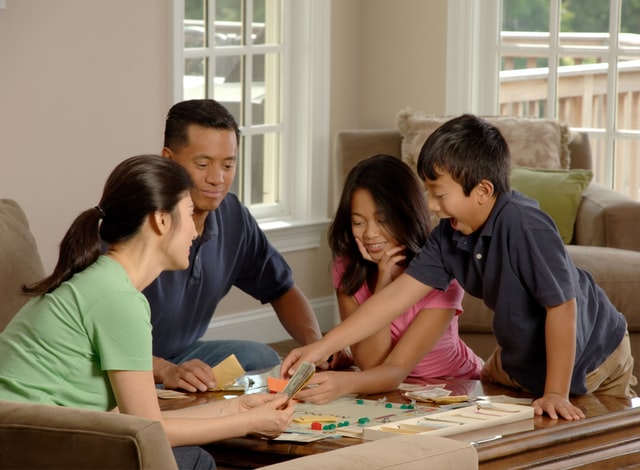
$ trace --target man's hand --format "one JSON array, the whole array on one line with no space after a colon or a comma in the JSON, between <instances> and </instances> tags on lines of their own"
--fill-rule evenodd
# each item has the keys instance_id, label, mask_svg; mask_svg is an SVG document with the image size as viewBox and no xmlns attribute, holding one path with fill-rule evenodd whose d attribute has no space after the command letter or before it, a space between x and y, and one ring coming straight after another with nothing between
<instances>
[{"instance_id":1,"label":"man's hand","mask_svg":"<svg viewBox=\"0 0 640 470\"><path fill-rule=\"evenodd\" d=\"M558 419L558 415L563 418L570 421L584 419L585 415L581 409L575 406L563 395L556 393L547 393L532 403L535 414L541 416L546 412L551 419Z\"/></svg>"},{"instance_id":2,"label":"man's hand","mask_svg":"<svg viewBox=\"0 0 640 470\"><path fill-rule=\"evenodd\" d=\"M216 382L211 367L199 359L193 359L178 365L172 363L154 356L154 375L157 383L161 383L165 388L172 389L182 389L191 392L199 391L203 392L216 386Z\"/></svg>"}]
</instances>

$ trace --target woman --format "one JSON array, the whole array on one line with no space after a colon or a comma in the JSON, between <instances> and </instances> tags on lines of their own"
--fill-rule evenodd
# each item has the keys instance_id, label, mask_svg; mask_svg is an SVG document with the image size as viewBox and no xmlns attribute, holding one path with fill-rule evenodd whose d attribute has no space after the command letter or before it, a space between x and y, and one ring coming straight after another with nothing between
<instances>
[{"instance_id":1,"label":"woman","mask_svg":"<svg viewBox=\"0 0 640 470\"><path fill-rule=\"evenodd\" d=\"M189 248L196 233L192 217L193 205L189 193L192 183L188 173L179 164L160 156L146 155L129 158L117 166L109 177L98 205L81 213L72 224L61 243L58 262L51 275L32 285L23 287L24 293L33 297L20 311L0 335L0 398L98 410L111 410L161 421L180 468L216 468L213 459L200 447L187 447L254 432L269 436L277 436L289 425L293 414L293 405L278 410L287 398L280 396L252 395L216 402L189 410L160 412L152 369L150 310L146 299L140 292L164 270L187 269ZM108 247L106 254L100 254L103 241Z\"/></svg>"},{"instance_id":2,"label":"woman","mask_svg":"<svg viewBox=\"0 0 640 470\"><path fill-rule=\"evenodd\" d=\"M329 229L329 244L334 255L333 274L341 319L347 318L369 297L386 286L403 272L408 263L423 246L429 234L428 212L424 191L417 177L407 165L397 158L385 155L377 155L361 161L348 174L334 219ZM407 377L420 379L437 377L478 378L483 362L459 337L457 317L461 312L462 288L454 281L446 292L433 291L385 328L351 347L355 363L360 371L330 371L317 373L309 383L316 385L300 391L296 398L315 403L324 403L349 393L378 393L394 389Z\"/></svg>"}]
</instances>

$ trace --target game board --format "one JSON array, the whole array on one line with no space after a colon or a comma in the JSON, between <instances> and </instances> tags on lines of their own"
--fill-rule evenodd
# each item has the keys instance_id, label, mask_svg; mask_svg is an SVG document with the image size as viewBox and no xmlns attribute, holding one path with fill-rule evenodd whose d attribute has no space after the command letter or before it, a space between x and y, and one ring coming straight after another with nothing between
<instances>
[{"instance_id":1,"label":"game board","mask_svg":"<svg viewBox=\"0 0 640 470\"><path fill-rule=\"evenodd\" d=\"M399 433L408 434L422 433L426 432L442 436L468 432L487 427L533 418L533 407L504 403L462 404L455 408L427 406L413 402L409 404L390 403L383 400L367 400L345 397L324 405L316 405L304 403L297 404L293 423L286 432L298 435L313 434L319 437L324 436L337 435L349 437L357 437L369 440L390 437Z\"/></svg>"},{"instance_id":2,"label":"game board","mask_svg":"<svg viewBox=\"0 0 640 470\"><path fill-rule=\"evenodd\" d=\"M391 403L384 400L375 400L357 399L353 397L343 397L323 405L317 405L306 403L297 403L293 423L287 431L295 433L308 433L325 435L329 433L357 437L361 437L364 427L372 425L390 423L441 411L439 408L424 405Z\"/></svg>"}]
</instances>

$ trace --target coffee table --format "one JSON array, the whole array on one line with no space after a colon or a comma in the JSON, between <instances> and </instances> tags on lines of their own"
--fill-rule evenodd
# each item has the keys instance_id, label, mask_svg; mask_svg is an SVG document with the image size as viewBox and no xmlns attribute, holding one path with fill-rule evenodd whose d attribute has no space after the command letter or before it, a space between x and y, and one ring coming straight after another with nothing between
<instances>
[{"instance_id":1,"label":"coffee table","mask_svg":"<svg viewBox=\"0 0 640 470\"><path fill-rule=\"evenodd\" d=\"M447 436L451 438L473 442L478 454L480 469L551 468L640 468L640 398L630 400L595 394L587 395L572 399L573 403L582 408L587 418L579 421L553 420L545 416L536 416L528 430L514 432L511 425L496 426L485 430L479 438L477 433ZM248 435L242 438L233 438L209 444L204 447L214 456L219 469L252 469L302 456L320 453L362 443L363 439L348 437L329 438L307 443L266 440ZM504 395L527 398L531 396L496 385L466 380L439 381L455 394L466 394L470 397ZM187 400L161 400L161 409L173 409L201 404L207 401L221 399L221 393L190 394ZM392 403L408 403L398 390L384 394L368 395L361 398L376 399L384 397ZM253 385L259 387L261 378L256 375Z\"/></svg>"}]
</instances>

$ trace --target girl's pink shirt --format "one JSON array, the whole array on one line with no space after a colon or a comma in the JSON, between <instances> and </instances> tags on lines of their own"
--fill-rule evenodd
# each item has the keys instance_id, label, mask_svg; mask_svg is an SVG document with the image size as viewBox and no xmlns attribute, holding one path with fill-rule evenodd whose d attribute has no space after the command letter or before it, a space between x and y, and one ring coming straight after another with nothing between
<instances>
[{"instance_id":1,"label":"girl's pink shirt","mask_svg":"<svg viewBox=\"0 0 640 470\"><path fill-rule=\"evenodd\" d=\"M423 378L453 378L478 379L483 362L460 338L458 334L458 317L462 312L461 302L464 292L457 282L453 280L446 291L433 290L407 311L393 321L390 326L392 341L393 346L397 343L419 313L426 309L456 309L456 314L433 349L418 362L408 377ZM333 285L337 289L345 269L346 262L343 258L333 262ZM373 294L365 282L353 297L359 306Z\"/></svg>"}]
</instances>

